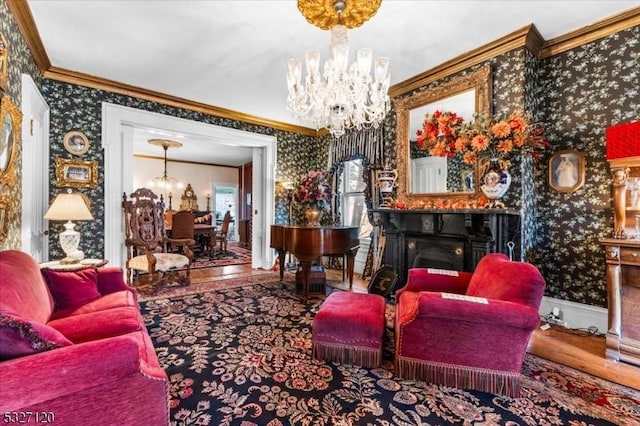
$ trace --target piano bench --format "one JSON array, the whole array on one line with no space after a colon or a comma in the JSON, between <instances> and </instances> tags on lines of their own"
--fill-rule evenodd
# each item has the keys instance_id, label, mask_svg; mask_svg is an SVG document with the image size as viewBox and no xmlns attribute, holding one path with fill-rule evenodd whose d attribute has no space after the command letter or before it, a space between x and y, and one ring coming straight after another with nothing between
<instances>
[{"instance_id":1,"label":"piano bench","mask_svg":"<svg viewBox=\"0 0 640 426\"><path fill-rule=\"evenodd\" d=\"M339 291L330 294L320 306L312 325L313 357L316 359L373 368L380 366L382 361L382 349L385 324L385 299L379 295Z\"/></svg>"},{"instance_id":2,"label":"piano bench","mask_svg":"<svg viewBox=\"0 0 640 426\"><path fill-rule=\"evenodd\" d=\"M311 275L309 281L309 291L316 293L325 293L326 275L325 268L321 265L311 265ZM302 269L298 268L295 275L296 289L297 293L302 291Z\"/></svg>"}]
</instances>

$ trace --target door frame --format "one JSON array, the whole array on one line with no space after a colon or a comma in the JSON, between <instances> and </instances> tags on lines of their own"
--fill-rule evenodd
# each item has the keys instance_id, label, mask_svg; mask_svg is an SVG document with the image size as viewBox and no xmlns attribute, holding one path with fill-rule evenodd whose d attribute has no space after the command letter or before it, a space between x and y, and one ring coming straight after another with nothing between
<instances>
[{"instance_id":1,"label":"door frame","mask_svg":"<svg viewBox=\"0 0 640 426\"><path fill-rule=\"evenodd\" d=\"M50 108L30 74L21 74L22 93L21 110L23 114L21 133L22 147L22 183L21 218L22 222L21 231L21 250L30 254L39 262L45 262L49 260L49 240L47 230L47 222L43 218L49 205L49 132Z\"/></svg>"},{"instance_id":2,"label":"door frame","mask_svg":"<svg viewBox=\"0 0 640 426\"><path fill-rule=\"evenodd\" d=\"M259 187L253 190L262 192L264 207L263 215L255 215L254 219L260 218L262 230L269 229L268 225L274 221L274 196L277 142L276 137L199 122L109 103L102 102L102 146L104 150L104 212L105 258L109 260L110 264L123 267L125 263L124 228L121 202L123 193L131 193L133 189L133 127L151 128L178 133L187 133L209 138L213 141L244 147L251 147L262 153L262 166L264 174L259 181ZM270 235L263 230L256 240L256 249L252 256L252 267L269 269L273 263L273 254L270 245Z\"/></svg>"}]
</instances>

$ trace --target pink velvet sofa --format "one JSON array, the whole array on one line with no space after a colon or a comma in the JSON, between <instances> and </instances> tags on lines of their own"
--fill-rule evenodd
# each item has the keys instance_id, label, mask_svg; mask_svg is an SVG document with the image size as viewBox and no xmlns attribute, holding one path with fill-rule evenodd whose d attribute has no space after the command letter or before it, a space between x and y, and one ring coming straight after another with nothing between
<instances>
[{"instance_id":1,"label":"pink velvet sofa","mask_svg":"<svg viewBox=\"0 0 640 426\"><path fill-rule=\"evenodd\" d=\"M510 261L504 254L489 254L481 259L474 273L435 270L415 268L409 270L407 284L396 294L395 345L395 363L398 376L461 388L467 388L515 397L520 395L520 372L530 337L539 324L539 307L544 293L545 281L536 267L530 263Z\"/></svg>"},{"instance_id":2,"label":"pink velvet sofa","mask_svg":"<svg viewBox=\"0 0 640 426\"><path fill-rule=\"evenodd\" d=\"M168 392L168 378L159 363L139 310L136 291L124 283L122 270L116 267L83 269L76 271L41 270L32 257L24 252L10 250L0 252L0 424L31 423L49 423L65 425L169 425Z\"/></svg>"}]
</instances>

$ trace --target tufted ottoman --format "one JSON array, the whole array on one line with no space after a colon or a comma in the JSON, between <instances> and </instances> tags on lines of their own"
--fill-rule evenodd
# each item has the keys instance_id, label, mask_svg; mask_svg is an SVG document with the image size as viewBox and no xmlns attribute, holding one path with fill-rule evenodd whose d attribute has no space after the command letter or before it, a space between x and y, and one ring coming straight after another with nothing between
<instances>
[{"instance_id":1,"label":"tufted ottoman","mask_svg":"<svg viewBox=\"0 0 640 426\"><path fill-rule=\"evenodd\" d=\"M313 321L313 356L317 359L357 365L374 368L380 366L382 359L382 344L385 325L384 313L385 309L385 299L380 295L356 293L340 291L330 294L321 305Z\"/></svg>"}]
</instances>

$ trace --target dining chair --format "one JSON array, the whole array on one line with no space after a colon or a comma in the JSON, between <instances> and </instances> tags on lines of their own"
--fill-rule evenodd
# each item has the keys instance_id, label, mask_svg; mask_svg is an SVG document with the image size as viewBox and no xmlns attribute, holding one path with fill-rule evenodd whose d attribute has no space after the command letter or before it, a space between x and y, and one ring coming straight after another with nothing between
<instances>
[{"instance_id":1,"label":"dining chair","mask_svg":"<svg viewBox=\"0 0 640 426\"><path fill-rule=\"evenodd\" d=\"M229 210L225 213L220 229L215 231L213 235L213 240L211 244L211 248L214 249L216 244L219 242L220 244L220 251L223 253L227 251L227 240L229 227L231 218L231 214Z\"/></svg>"},{"instance_id":2,"label":"dining chair","mask_svg":"<svg viewBox=\"0 0 640 426\"><path fill-rule=\"evenodd\" d=\"M185 240L183 239L193 240L193 244L189 245L192 250L201 250L202 248L195 237L195 217L192 211L185 210L181 210L173 214L170 237L173 239ZM171 251L181 250L180 246L175 247L171 247Z\"/></svg>"}]
</instances>

